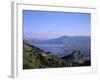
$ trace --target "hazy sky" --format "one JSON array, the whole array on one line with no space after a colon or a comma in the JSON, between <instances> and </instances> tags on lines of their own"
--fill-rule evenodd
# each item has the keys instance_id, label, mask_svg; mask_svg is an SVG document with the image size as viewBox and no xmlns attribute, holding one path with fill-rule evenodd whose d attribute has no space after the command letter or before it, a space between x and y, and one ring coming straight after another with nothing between
<instances>
[{"instance_id":1,"label":"hazy sky","mask_svg":"<svg viewBox=\"0 0 100 80\"><path fill-rule=\"evenodd\" d=\"M82 13L68 12L64 13L66 12L56 12L42 11L38 11L24 10L23 13L23 25L24 37L28 39L36 38L37 39L45 39L56 38L62 36L90 36L91 32L90 34L91 30L90 32L91 28L91 14L87 13Z\"/></svg>"}]
</instances>

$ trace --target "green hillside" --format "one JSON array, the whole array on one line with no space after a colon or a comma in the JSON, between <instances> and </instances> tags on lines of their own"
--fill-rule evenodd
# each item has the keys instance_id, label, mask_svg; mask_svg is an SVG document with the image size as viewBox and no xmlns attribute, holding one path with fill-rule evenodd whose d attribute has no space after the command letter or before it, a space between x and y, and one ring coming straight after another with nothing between
<instances>
[{"instance_id":1,"label":"green hillside","mask_svg":"<svg viewBox=\"0 0 100 80\"><path fill-rule=\"evenodd\" d=\"M23 69L31 69L46 68L52 68L57 67L55 68L60 67L68 67L83 66L90 66L91 65L90 60L84 60L84 57L78 49L78 51L74 51L71 55L63 57L58 57L57 55L53 55L49 52L45 52L39 48L30 44L26 41L24 39L23 44Z\"/></svg>"}]
</instances>

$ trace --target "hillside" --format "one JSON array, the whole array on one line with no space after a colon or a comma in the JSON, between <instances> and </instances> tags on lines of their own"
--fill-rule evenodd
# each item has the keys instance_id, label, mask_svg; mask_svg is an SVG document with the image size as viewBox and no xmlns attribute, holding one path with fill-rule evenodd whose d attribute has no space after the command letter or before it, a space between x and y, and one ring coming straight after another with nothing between
<instances>
[{"instance_id":1,"label":"hillside","mask_svg":"<svg viewBox=\"0 0 100 80\"><path fill-rule=\"evenodd\" d=\"M23 44L23 69L31 69L46 68L52 68L57 67L55 68L60 67L68 67L83 66L89 66L91 65L90 60L88 60L84 59L84 57L79 50L77 51L75 51L71 54L67 56L61 57L56 56L58 55L54 55L49 52L46 52L39 48L35 46L30 44L26 41L24 39Z\"/></svg>"},{"instance_id":2,"label":"hillside","mask_svg":"<svg viewBox=\"0 0 100 80\"><path fill-rule=\"evenodd\" d=\"M26 69L40 68L44 68L48 67L46 68L51 67L57 67L58 63L57 63L59 58L57 56L49 54L49 53L50 52L46 53L42 50L37 47L34 46L29 44L27 41L24 41L23 44L23 68Z\"/></svg>"}]
</instances>

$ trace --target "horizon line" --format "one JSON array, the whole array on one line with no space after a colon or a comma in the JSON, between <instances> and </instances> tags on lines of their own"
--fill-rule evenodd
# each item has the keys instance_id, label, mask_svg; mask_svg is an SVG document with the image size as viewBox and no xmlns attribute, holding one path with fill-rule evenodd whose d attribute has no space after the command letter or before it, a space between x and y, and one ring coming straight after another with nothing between
<instances>
[{"instance_id":1,"label":"horizon line","mask_svg":"<svg viewBox=\"0 0 100 80\"><path fill-rule=\"evenodd\" d=\"M72 36L66 35L68 36L62 36L54 38L31 38L26 40L34 39L41 40L42 40L55 39L63 37L91 37L91 35L79 35L75 36L77 35L74 36L70 35ZM27 39L24 37L23 35L23 39Z\"/></svg>"}]
</instances>

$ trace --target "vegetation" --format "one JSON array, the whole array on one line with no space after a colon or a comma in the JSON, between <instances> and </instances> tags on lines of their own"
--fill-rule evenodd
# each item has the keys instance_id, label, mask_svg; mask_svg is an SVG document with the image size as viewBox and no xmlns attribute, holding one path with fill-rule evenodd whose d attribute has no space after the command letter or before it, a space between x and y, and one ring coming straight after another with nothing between
<instances>
[{"instance_id":1,"label":"vegetation","mask_svg":"<svg viewBox=\"0 0 100 80\"><path fill-rule=\"evenodd\" d=\"M57 67L55 68L60 67L74 67L78 66L76 67L81 66L89 66L91 65L91 61L89 60L85 60L83 55L81 54L80 50L77 51L73 51L73 53L67 56L61 57L56 56L58 55L53 55L49 52L45 52L39 48L35 46L30 44L26 41L24 39L23 44L23 69L31 69L46 68L52 68Z\"/></svg>"}]
</instances>

